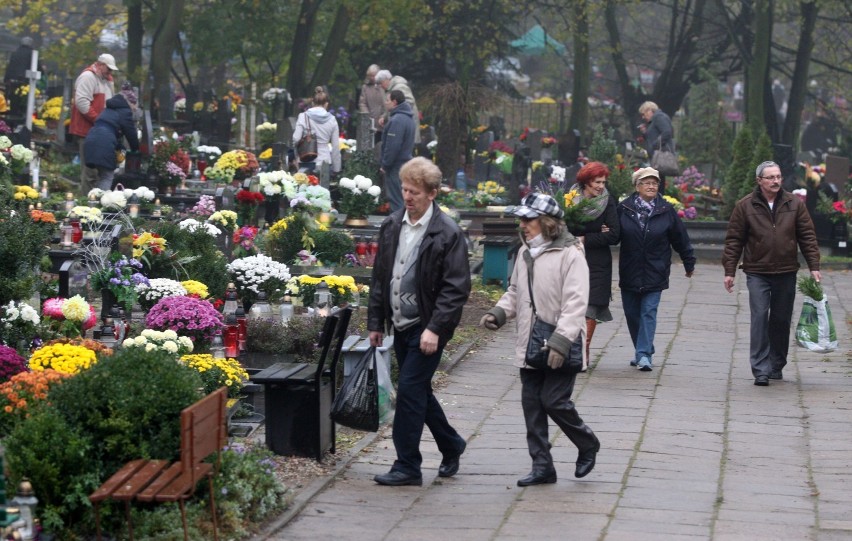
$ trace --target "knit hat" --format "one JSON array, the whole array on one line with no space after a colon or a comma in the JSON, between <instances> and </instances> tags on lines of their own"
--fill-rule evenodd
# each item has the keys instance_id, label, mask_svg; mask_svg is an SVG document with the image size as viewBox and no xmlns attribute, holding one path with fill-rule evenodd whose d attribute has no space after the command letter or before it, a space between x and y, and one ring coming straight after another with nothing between
<instances>
[{"instance_id":1,"label":"knit hat","mask_svg":"<svg viewBox=\"0 0 852 541\"><path fill-rule=\"evenodd\" d=\"M130 105L135 105L139 102L137 96L133 90L131 84L126 80L122 85L120 93L124 98Z\"/></svg>"},{"instance_id":2,"label":"knit hat","mask_svg":"<svg viewBox=\"0 0 852 541\"><path fill-rule=\"evenodd\" d=\"M660 177L659 172L655 169L651 167L644 167L646 168L641 168L635 171L632 176L632 179L634 187L638 186L639 181L645 178L650 177L656 178L659 183Z\"/></svg>"},{"instance_id":3,"label":"knit hat","mask_svg":"<svg viewBox=\"0 0 852 541\"><path fill-rule=\"evenodd\" d=\"M563 211L558 205L555 199L548 195L540 193L532 193L521 199L521 205L507 208L506 210L517 216L524 218L533 219L537 218L543 215L549 215L558 219L563 217Z\"/></svg>"}]
</instances>

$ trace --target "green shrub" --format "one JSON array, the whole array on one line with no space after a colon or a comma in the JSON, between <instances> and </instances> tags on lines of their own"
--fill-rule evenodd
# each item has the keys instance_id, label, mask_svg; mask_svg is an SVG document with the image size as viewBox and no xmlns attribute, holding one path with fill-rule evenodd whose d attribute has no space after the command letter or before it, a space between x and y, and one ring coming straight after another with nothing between
<instances>
[{"instance_id":1,"label":"green shrub","mask_svg":"<svg viewBox=\"0 0 852 541\"><path fill-rule=\"evenodd\" d=\"M353 178L358 175L362 175L373 180L375 185L379 177L379 164L375 158L372 150L359 150L351 154L347 155L343 168L342 177Z\"/></svg>"},{"instance_id":2,"label":"green shrub","mask_svg":"<svg viewBox=\"0 0 852 541\"><path fill-rule=\"evenodd\" d=\"M172 356L164 352L148 352L133 348L119 351L51 390L47 400L53 405L36 409L31 416L17 427L4 442L10 472L9 481L13 483L23 477L29 477L38 492L46 525L58 533L68 536L73 532L90 534L93 523L91 508L86 497L127 461L138 458L176 459L179 455L180 411L199 399L200 378L195 370L175 362ZM108 508L103 516L106 525L122 520L120 516L110 514Z\"/></svg>"},{"instance_id":3,"label":"green shrub","mask_svg":"<svg viewBox=\"0 0 852 541\"><path fill-rule=\"evenodd\" d=\"M342 230L334 229L329 229L324 231L318 230L312 235L315 243L314 249L314 253L320 261L328 265L333 266L339 265L346 255L355 251L355 244L351 236Z\"/></svg>"},{"instance_id":4,"label":"green shrub","mask_svg":"<svg viewBox=\"0 0 852 541\"><path fill-rule=\"evenodd\" d=\"M273 512L281 508L285 502L282 497L287 490L274 474L275 463L270 452L264 448L250 445L235 444L229 446L222 454L221 475L215 479L215 490L223 526L237 533L246 533L240 531L240 525L245 522L260 523Z\"/></svg>"},{"instance_id":5,"label":"green shrub","mask_svg":"<svg viewBox=\"0 0 852 541\"><path fill-rule=\"evenodd\" d=\"M215 239L200 229L192 232L182 229L176 224L169 222L161 222L156 226L155 231L167 239L169 248L177 252L178 256L194 256L191 260L183 263L183 267L189 279L196 280L205 284L211 297L223 298L228 281L228 275L226 269L227 261L225 257L216 246Z\"/></svg>"},{"instance_id":6,"label":"green shrub","mask_svg":"<svg viewBox=\"0 0 852 541\"><path fill-rule=\"evenodd\" d=\"M52 227L33 222L26 211L26 205L15 205L16 211L14 215L10 215L10 207L4 202L0 202L0 212L4 217L0 222L0 305L4 305L13 300L28 299L40 285L40 267L42 258L47 254L53 229Z\"/></svg>"},{"instance_id":7,"label":"green shrub","mask_svg":"<svg viewBox=\"0 0 852 541\"><path fill-rule=\"evenodd\" d=\"M737 134L733 144L732 159L729 168L725 175L723 194L725 204L722 219L728 219L745 186L754 186L754 168L752 164L755 147L753 132L746 123Z\"/></svg>"},{"instance_id":8,"label":"green shrub","mask_svg":"<svg viewBox=\"0 0 852 541\"><path fill-rule=\"evenodd\" d=\"M312 251L314 247L306 247L305 242L306 238L312 239L316 231L309 227L308 215L302 213L295 213L285 219L287 223L286 228L275 226L271 227L270 231L266 236L264 245L267 255L276 261L290 265L297 257L298 252L307 248Z\"/></svg>"},{"instance_id":9,"label":"green shrub","mask_svg":"<svg viewBox=\"0 0 852 541\"><path fill-rule=\"evenodd\" d=\"M247 332L247 347L249 352L292 354L296 355L298 362L314 362L317 350L316 346L325 320L319 317L292 317L285 326L278 322L264 321L256 322L249 326Z\"/></svg>"}]
</instances>

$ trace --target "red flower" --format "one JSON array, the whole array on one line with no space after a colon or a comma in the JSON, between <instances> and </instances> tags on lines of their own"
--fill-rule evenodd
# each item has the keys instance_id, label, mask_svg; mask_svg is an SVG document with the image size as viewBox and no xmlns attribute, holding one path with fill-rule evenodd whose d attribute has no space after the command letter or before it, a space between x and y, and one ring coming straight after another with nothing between
<instances>
[{"instance_id":1,"label":"red flower","mask_svg":"<svg viewBox=\"0 0 852 541\"><path fill-rule=\"evenodd\" d=\"M843 213L847 213L847 210L845 206L845 202L841 200L842 201L837 201L833 203L833 207L836 212Z\"/></svg>"},{"instance_id":2,"label":"red flower","mask_svg":"<svg viewBox=\"0 0 852 541\"><path fill-rule=\"evenodd\" d=\"M694 201L695 197L693 194L689 194L686 198L686 203L691 203Z\"/></svg>"},{"instance_id":3,"label":"red flower","mask_svg":"<svg viewBox=\"0 0 852 541\"><path fill-rule=\"evenodd\" d=\"M308 175L308 180L310 185L314 186L319 185L320 181L319 181L318 177L317 177L313 175Z\"/></svg>"},{"instance_id":4,"label":"red flower","mask_svg":"<svg viewBox=\"0 0 852 541\"><path fill-rule=\"evenodd\" d=\"M248 190L242 189L236 193L236 199L239 203L251 205L258 205L264 201L264 197L262 193L258 192L252 192Z\"/></svg>"},{"instance_id":5,"label":"red flower","mask_svg":"<svg viewBox=\"0 0 852 541\"><path fill-rule=\"evenodd\" d=\"M224 305L224 301L222 299L218 299L218 298L213 301L213 305L217 310L223 306Z\"/></svg>"}]
</instances>

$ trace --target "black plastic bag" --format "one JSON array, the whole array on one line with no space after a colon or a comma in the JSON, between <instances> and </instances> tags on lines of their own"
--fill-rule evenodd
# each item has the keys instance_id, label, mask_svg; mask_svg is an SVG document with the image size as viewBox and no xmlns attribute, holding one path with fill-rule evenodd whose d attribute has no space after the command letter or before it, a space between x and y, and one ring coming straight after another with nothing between
<instances>
[{"instance_id":1,"label":"black plastic bag","mask_svg":"<svg viewBox=\"0 0 852 541\"><path fill-rule=\"evenodd\" d=\"M380 418L379 405L379 390L375 356L376 356L376 347L370 347L365 352L341 387L332 405L330 416L335 423L355 429L373 432L378 430Z\"/></svg>"}]
</instances>

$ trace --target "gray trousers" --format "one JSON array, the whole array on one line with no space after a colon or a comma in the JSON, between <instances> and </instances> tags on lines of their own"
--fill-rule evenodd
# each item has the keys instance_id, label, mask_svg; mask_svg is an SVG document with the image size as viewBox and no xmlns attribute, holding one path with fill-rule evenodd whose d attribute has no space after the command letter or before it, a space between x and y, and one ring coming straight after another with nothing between
<instances>
[{"instance_id":1,"label":"gray trousers","mask_svg":"<svg viewBox=\"0 0 852 541\"><path fill-rule=\"evenodd\" d=\"M520 369L522 388L521 400L527 431L527 440L529 452L533 463L533 471L550 471L554 469L548 433L548 415L580 451L588 450L598 445L598 440L590 427L584 423L574 406L571 396L577 374L570 374L549 370Z\"/></svg>"},{"instance_id":2,"label":"gray trousers","mask_svg":"<svg viewBox=\"0 0 852 541\"><path fill-rule=\"evenodd\" d=\"M746 274L751 319L750 336L750 360L753 376L770 375L771 371L781 371L786 364L789 347L790 334L796 287L796 272L778 274Z\"/></svg>"}]
</instances>

